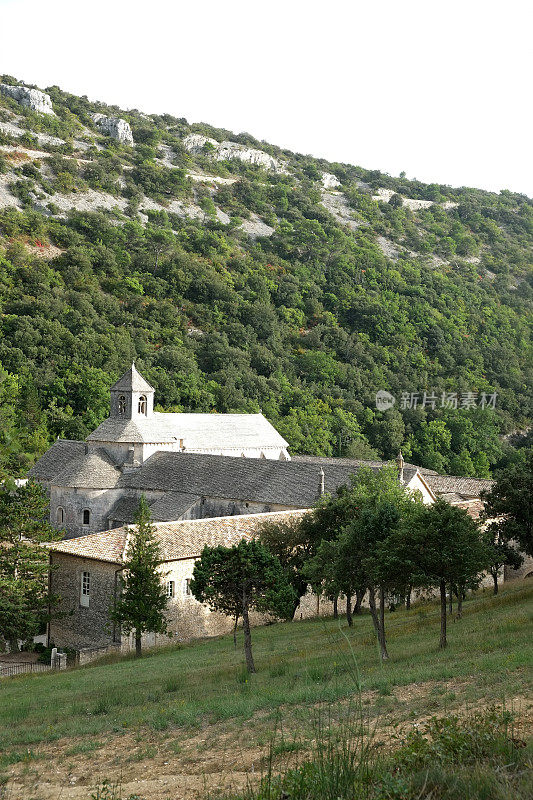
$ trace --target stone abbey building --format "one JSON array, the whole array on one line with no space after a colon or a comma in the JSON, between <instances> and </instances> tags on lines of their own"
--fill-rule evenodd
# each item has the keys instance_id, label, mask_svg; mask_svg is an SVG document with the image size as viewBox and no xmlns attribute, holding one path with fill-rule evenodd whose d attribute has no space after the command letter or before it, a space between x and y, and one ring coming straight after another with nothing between
<instances>
[{"instance_id":1,"label":"stone abbey building","mask_svg":"<svg viewBox=\"0 0 533 800\"><path fill-rule=\"evenodd\" d=\"M303 456L290 458L285 440L261 414L187 414L154 412L154 390L133 366L111 388L110 416L83 442L57 440L29 473L46 487L50 494L51 523L65 532L65 539L50 546L51 587L62 599L48 631L49 642L79 650L115 647L128 648L131 642L109 624L109 613L116 601L131 526L142 494L146 497L163 555L162 576L169 595L168 620L170 633L182 639L222 633L231 628L231 621L196 602L188 588L196 559L205 545L230 544L256 536L265 522L298 520L325 493L333 493L363 466L379 470L385 462ZM419 491L425 503L431 503L439 496L476 514L480 512L480 492L493 482L469 478L446 476L402 462L401 454L397 460L398 480L412 491ZM331 612L329 600L309 594L302 598L296 619ZM145 644L159 644L156 636L145 637Z\"/></svg>"}]
</instances>

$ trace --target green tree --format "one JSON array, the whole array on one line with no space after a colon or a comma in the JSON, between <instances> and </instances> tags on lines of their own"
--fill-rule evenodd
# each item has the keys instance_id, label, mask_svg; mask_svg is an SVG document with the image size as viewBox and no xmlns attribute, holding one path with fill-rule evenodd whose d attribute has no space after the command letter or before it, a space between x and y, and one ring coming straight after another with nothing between
<instances>
[{"instance_id":1,"label":"green tree","mask_svg":"<svg viewBox=\"0 0 533 800\"><path fill-rule=\"evenodd\" d=\"M522 551L528 555L533 556L533 448L523 449L515 462L511 463L498 475L496 483L490 491L484 495L485 507L485 516L489 518L501 518L498 524L499 535L507 542L516 541Z\"/></svg>"},{"instance_id":2,"label":"green tree","mask_svg":"<svg viewBox=\"0 0 533 800\"><path fill-rule=\"evenodd\" d=\"M123 631L127 634L134 630L136 655L140 657L142 649L142 634L147 632L164 633L167 628L165 612L168 599L162 580L163 576L159 568L162 563L160 551L151 522L149 507L143 495L135 518L136 526L131 532L121 582L121 593L111 614L113 621L120 625Z\"/></svg>"},{"instance_id":3,"label":"green tree","mask_svg":"<svg viewBox=\"0 0 533 800\"><path fill-rule=\"evenodd\" d=\"M256 671L253 659L249 612L253 610L280 618L292 618L296 595L278 558L271 553L259 540L243 541L232 547L204 547L200 558L195 564L191 586L192 593L199 602L207 603L211 609L233 617L239 614L243 619L244 649L248 672L252 673Z\"/></svg>"},{"instance_id":4,"label":"green tree","mask_svg":"<svg viewBox=\"0 0 533 800\"><path fill-rule=\"evenodd\" d=\"M451 505L439 498L433 505L420 505L409 518L387 543L383 555L397 564L395 569L403 569L413 585L432 587L438 587L440 595L441 617L440 648L445 648L447 644L447 605L446 588L456 586L459 593L484 570L489 567L490 555L479 526L465 510Z\"/></svg>"},{"instance_id":5,"label":"green tree","mask_svg":"<svg viewBox=\"0 0 533 800\"><path fill-rule=\"evenodd\" d=\"M48 524L48 500L42 486L30 481L25 486L17 487L5 483L0 486L0 633L10 644L12 650L18 650L18 639L26 640L37 633L39 625L45 618L49 605L53 600L49 594L48 581L49 561L48 552L41 543L60 539L61 535Z\"/></svg>"},{"instance_id":6,"label":"green tree","mask_svg":"<svg viewBox=\"0 0 533 800\"><path fill-rule=\"evenodd\" d=\"M294 602L293 617L301 598L306 594L309 583L305 568L306 562L312 549L312 543L301 520L288 519L280 522L266 522L261 528L259 534L261 541L273 555L277 557L295 593Z\"/></svg>"}]
</instances>

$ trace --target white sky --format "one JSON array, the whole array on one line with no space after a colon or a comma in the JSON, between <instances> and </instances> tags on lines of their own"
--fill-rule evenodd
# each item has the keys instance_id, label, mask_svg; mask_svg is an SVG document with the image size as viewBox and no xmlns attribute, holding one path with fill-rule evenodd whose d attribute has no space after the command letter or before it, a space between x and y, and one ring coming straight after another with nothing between
<instances>
[{"instance_id":1,"label":"white sky","mask_svg":"<svg viewBox=\"0 0 533 800\"><path fill-rule=\"evenodd\" d=\"M533 161L531 157L533 4L525 0L380 0L261 0L155 0L140 2L136 0L0 0L0 71L41 87L56 84L67 91L150 113L168 113L194 121L203 121L238 132L246 131L261 139L297 151L397 174L404 170L409 178L497 190L506 188L533 196Z\"/></svg>"}]
</instances>

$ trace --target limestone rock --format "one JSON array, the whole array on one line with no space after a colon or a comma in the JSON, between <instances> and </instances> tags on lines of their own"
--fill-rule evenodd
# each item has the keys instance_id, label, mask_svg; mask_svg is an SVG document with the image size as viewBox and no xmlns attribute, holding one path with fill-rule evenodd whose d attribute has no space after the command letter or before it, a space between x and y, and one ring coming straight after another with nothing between
<instances>
[{"instance_id":1,"label":"limestone rock","mask_svg":"<svg viewBox=\"0 0 533 800\"><path fill-rule=\"evenodd\" d=\"M327 189L335 188L341 185L341 183L335 175L331 173L325 172L321 172L321 178L323 187Z\"/></svg>"},{"instance_id":2,"label":"limestone rock","mask_svg":"<svg viewBox=\"0 0 533 800\"><path fill-rule=\"evenodd\" d=\"M128 122L121 118L108 117L99 113L91 114L93 120L96 124L100 132L128 145L133 145L133 137L131 128Z\"/></svg>"},{"instance_id":3,"label":"limestone rock","mask_svg":"<svg viewBox=\"0 0 533 800\"><path fill-rule=\"evenodd\" d=\"M228 141L224 141L217 147L217 152L215 157L217 161L237 159L243 162L261 166L269 170L276 171L281 171L281 165L278 161L268 154L262 151L256 149L250 148L238 143Z\"/></svg>"},{"instance_id":4,"label":"limestone rock","mask_svg":"<svg viewBox=\"0 0 533 800\"><path fill-rule=\"evenodd\" d=\"M13 86L5 84L0 84L0 93L14 99L21 105L39 113L54 115L51 99L49 95L35 89L31 89L23 86Z\"/></svg>"},{"instance_id":5,"label":"limestone rock","mask_svg":"<svg viewBox=\"0 0 533 800\"><path fill-rule=\"evenodd\" d=\"M215 140L200 134L190 133L183 141L185 148L190 152L194 154L198 154L207 142L217 148L220 144Z\"/></svg>"},{"instance_id":6,"label":"limestone rock","mask_svg":"<svg viewBox=\"0 0 533 800\"><path fill-rule=\"evenodd\" d=\"M225 141L220 143L213 139L202 135L191 133L183 141L185 148L194 154L201 152L202 148L208 143L212 145L214 149L214 157L216 161L229 160L239 160L243 162L261 166L266 169L278 172L282 172L283 168L282 164L270 155L260 150L248 147L237 142Z\"/></svg>"}]
</instances>

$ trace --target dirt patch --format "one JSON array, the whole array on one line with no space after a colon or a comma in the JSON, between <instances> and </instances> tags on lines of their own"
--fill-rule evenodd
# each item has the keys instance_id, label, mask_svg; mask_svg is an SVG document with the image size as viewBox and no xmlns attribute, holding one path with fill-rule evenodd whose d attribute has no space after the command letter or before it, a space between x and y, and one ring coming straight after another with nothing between
<instances>
[{"instance_id":1,"label":"dirt patch","mask_svg":"<svg viewBox=\"0 0 533 800\"><path fill-rule=\"evenodd\" d=\"M270 710L246 721L234 720L205 725L198 731L176 729L160 732L144 728L119 734L60 740L37 748L32 758L9 767L8 797L26 800L38 797L42 800L87 800L96 786L107 780L121 783L123 798L133 794L144 800L180 800L205 797L208 791L240 789L250 782L254 783L265 769L268 745L276 727ZM463 715L482 710L490 704L484 699L466 705L460 695L474 685L467 681L453 681L445 683L431 682L391 688L389 696L377 691L365 692L361 698L365 711L376 724L376 740L387 746L394 746L398 736L405 733L415 725L423 725L433 716L451 712ZM299 741L298 753L279 756L279 764L302 761L311 742L312 728L309 721L318 707L310 707L308 719L289 708L279 710L284 722L284 741ZM522 737L533 734L533 703L524 695L508 700L507 707L516 712L519 719L513 734ZM332 705L334 716L346 714L349 700ZM434 702L445 695L456 700L446 700L446 711L433 709ZM413 716L414 709L420 712Z\"/></svg>"}]
</instances>

